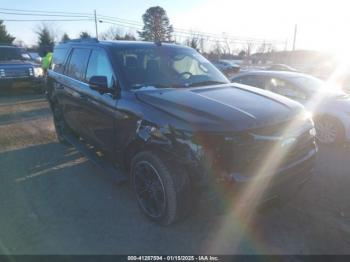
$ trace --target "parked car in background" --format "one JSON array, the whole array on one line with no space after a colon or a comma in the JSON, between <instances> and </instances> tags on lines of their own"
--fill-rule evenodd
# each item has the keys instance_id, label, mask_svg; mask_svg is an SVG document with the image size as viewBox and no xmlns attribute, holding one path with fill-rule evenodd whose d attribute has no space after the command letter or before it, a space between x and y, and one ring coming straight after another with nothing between
<instances>
[{"instance_id":1,"label":"parked car in background","mask_svg":"<svg viewBox=\"0 0 350 262\"><path fill-rule=\"evenodd\" d=\"M21 55L24 60L32 60L32 58L25 48L20 48L21 52Z\"/></svg>"},{"instance_id":2,"label":"parked car in background","mask_svg":"<svg viewBox=\"0 0 350 262\"><path fill-rule=\"evenodd\" d=\"M266 67L266 70L275 71L283 71L298 72L298 70L292 67L285 64L273 64Z\"/></svg>"},{"instance_id":3,"label":"parked car in background","mask_svg":"<svg viewBox=\"0 0 350 262\"><path fill-rule=\"evenodd\" d=\"M297 189L312 173L316 151L313 124L301 105L293 101L262 90L234 85L214 66L194 49L172 44L130 41L98 41L94 39L80 39L59 44L54 48L52 69L48 71L47 93L58 138L62 141L72 141L76 144L85 141L90 147L94 146L110 163L117 163L127 171L120 175L128 174L140 208L145 215L157 223L168 225L185 216L194 207L193 199L221 188L217 195L230 194L229 203L252 182L254 186L244 199L252 198L254 205L276 195L280 196L290 189ZM273 161L269 161L268 155L273 156Z\"/></svg>"},{"instance_id":4,"label":"parked car in background","mask_svg":"<svg viewBox=\"0 0 350 262\"><path fill-rule=\"evenodd\" d=\"M347 70L339 73L339 74L331 76L331 77L330 81L336 85L340 88L345 92L348 94L350 94L350 68L347 68Z\"/></svg>"},{"instance_id":5,"label":"parked car in background","mask_svg":"<svg viewBox=\"0 0 350 262\"><path fill-rule=\"evenodd\" d=\"M42 60L42 59L39 54L38 52L29 52L29 54L32 60L36 63L41 64Z\"/></svg>"},{"instance_id":6,"label":"parked car in background","mask_svg":"<svg viewBox=\"0 0 350 262\"><path fill-rule=\"evenodd\" d=\"M229 77L233 76L233 75L238 73L240 69L240 66L236 64L231 63L227 61L221 60L215 60L211 61L213 65L214 65L223 73L227 76Z\"/></svg>"},{"instance_id":7,"label":"parked car in background","mask_svg":"<svg viewBox=\"0 0 350 262\"><path fill-rule=\"evenodd\" d=\"M18 88L30 88L38 90L42 90L43 84L43 72L40 66L27 59L23 55L23 51L19 48L15 46L9 45L0 45L0 85L2 89L5 88L15 89Z\"/></svg>"},{"instance_id":8,"label":"parked car in background","mask_svg":"<svg viewBox=\"0 0 350 262\"><path fill-rule=\"evenodd\" d=\"M326 144L338 144L350 139L350 98L341 90L327 85L327 83L317 78L304 74L291 72L273 71L248 71L250 72L240 74L230 79L232 82L239 83L256 87L276 93L297 101L303 104L306 108L312 112L315 123L317 133L317 137L320 142Z\"/></svg>"}]
</instances>

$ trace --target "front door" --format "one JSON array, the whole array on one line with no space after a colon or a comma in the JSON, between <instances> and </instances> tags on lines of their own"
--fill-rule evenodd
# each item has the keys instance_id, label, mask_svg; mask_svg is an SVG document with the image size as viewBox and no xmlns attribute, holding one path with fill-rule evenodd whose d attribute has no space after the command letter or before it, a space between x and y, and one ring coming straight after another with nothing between
<instances>
[{"instance_id":1,"label":"front door","mask_svg":"<svg viewBox=\"0 0 350 262\"><path fill-rule=\"evenodd\" d=\"M108 86L112 92L102 94L97 91L90 88L86 94L85 100L86 100L84 111L83 124L86 133L89 139L93 141L96 145L104 151L110 153L114 151L115 137L115 122L116 106L117 100L114 96L115 90L115 76L110 62L106 52L101 48L95 48L91 53L86 73L86 82L88 83L90 78L93 76L106 76L108 81Z\"/></svg>"}]
</instances>

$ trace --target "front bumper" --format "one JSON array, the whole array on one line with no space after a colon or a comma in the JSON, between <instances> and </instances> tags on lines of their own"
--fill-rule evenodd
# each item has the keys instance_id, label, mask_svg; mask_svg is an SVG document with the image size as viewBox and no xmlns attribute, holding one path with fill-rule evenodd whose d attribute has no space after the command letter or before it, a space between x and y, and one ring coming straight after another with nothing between
<instances>
[{"instance_id":1,"label":"front bumper","mask_svg":"<svg viewBox=\"0 0 350 262\"><path fill-rule=\"evenodd\" d=\"M314 174L315 159L316 155L317 149L313 149L315 150L310 151L308 155L296 162L287 167L284 168L274 175L270 182L268 184L264 193L259 200L260 203L263 203L271 199L278 198L285 200L293 198L311 178Z\"/></svg>"},{"instance_id":2,"label":"front bumper","mask_svg":"<svg viewBox=\"0 0 350 262\"><path fill-rule=\"evenodd\" d=\"M224 200L224 204L232 207L239 206L260 206L273 199L277 199L284 200L292 198L310 179L313 176L315 159L317 151L317 146L309 151L306 155L290 164L286 166L282 167L272 174L265 174L249 177L245 177L239 174L231 174L229 180L223 181L218 181L209 185L205 193L207 199L222 204Z\"/></svg>"}]
</instances>

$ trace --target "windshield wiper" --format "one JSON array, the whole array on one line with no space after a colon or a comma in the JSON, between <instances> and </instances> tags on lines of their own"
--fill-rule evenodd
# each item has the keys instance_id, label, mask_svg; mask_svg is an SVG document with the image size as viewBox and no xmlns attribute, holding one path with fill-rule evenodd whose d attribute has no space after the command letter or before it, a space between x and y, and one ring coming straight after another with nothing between
<instances>
[{"instance_id":1,"label":"windshield wiper","mask_svg":"<svg viewBox=\"0 0 350 262\"><path fill-rule=\"evenodd\" d=\"M168 87L168 86L156 84L137 84L135 85L134 85L130 88L135 89L150 88L163 88Z\"/></svg>"},{"instance_id":2,"label":"windshield wiper","mask_svg":"<svg viewBox=\"0 0 350 262\"><path fill-rule=\"evenodd\" d=\"M208 80L206 81L197 82L193 83L187 85L190 87L203 86L213 85L224 84L228 84L225 82L210 80Z\"/></svg>"},{"instance_id":3,"label":"windshield wiper","mask_svg":"<svg viewBox=\"0 0 350 262\"><path fill-rule=\"evenodd\" d=\"M132 89L136 89L149 88L153 88L151 87L158 88L172 88L185 87L185 85L173 84L139 84L132 86Z\"/></svg>"}]
</instances>

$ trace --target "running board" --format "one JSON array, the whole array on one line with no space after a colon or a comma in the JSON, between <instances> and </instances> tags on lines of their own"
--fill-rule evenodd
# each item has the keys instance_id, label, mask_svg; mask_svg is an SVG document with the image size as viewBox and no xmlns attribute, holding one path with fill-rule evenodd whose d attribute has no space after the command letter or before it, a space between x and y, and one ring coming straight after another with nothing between
<instances>
[{"instance_id":1,"label":"running board","mask_svg":"<svg viewBox=\"0 0 350 262\"><path fill-rule=\"evenodd\" d=\"M120 183L124 182L128 180L127 176L123 174L123 172L115 167L108 161L102 156L99 156L96 151L93 147L90 147L81 140L76 138L75 137L71 135L65 134L64 136L65 140L69 143L74 147L83 155L88 159L94 163L102 172L103 170L102 174L107 175L112 181L116 183Z\"/></svg>"}]
</instances>

